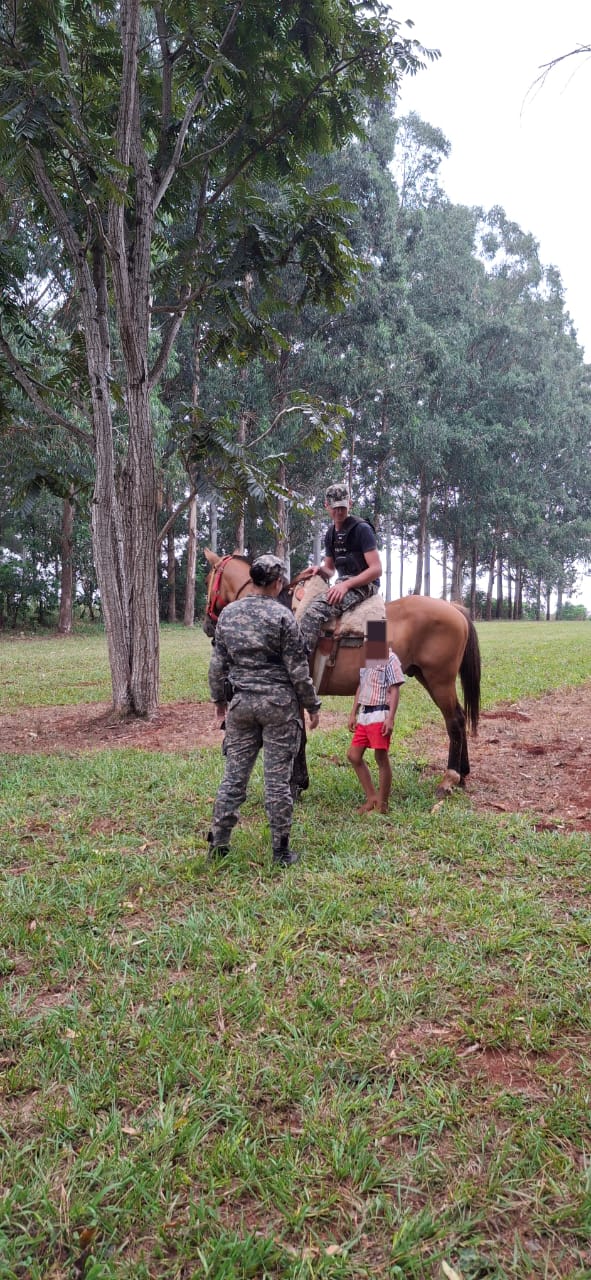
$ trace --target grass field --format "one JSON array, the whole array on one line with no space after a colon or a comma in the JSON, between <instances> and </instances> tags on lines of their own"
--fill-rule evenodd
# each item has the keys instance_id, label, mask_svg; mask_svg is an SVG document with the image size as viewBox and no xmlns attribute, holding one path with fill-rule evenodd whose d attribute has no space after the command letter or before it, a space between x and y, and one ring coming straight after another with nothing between
<instances>
[{"instance_id":1,"label":"grass field","mask_svg":"<svg viewBox=\"0 0 591 1280\"><path fill-rule=\"evenodd\" d=\"M258 767L225 870L210 869L202 852L222 762L217 750L178 756L125 750L53 757L0 755L0 1280L184 1280L420 1278L591 1278L591 1047L590 1043L591 841L587 835L537 831L527 817L476 814L460 793L433 813L434 784L418 770L408 742L416 726L439 715L412 681L403 689L395 746L392 816L357 817L358 785L351 770L335 768L330 758L344 753L349 734L317 732L311 742L312 789L297 810L293 843L306 851L301 865L282 874L271 870ZM590 624L503 624L481 626L485 705L579 683L590 677ZM45 639L0 641L0 709L106 699L110 688L103 636L67 640ZM162 639L162 700L205 699L209 644L202 635L171 627Z\"/></svg>"}]
</instances>

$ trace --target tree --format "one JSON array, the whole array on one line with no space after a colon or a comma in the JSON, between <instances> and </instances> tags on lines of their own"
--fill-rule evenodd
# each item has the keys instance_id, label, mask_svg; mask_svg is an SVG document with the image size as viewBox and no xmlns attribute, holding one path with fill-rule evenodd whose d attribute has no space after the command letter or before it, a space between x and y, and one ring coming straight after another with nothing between
<instances>
[{"instance_id":1,"label":"tree","mask_svg":"<svg viewBox=\"0 0 591 1280\"><path fill-rule=\"evenodd\" d=\"M277 270L292 255L303 266L303 295L325 301L348 289L353 264L346 244L344 220L333 193L308 192L302 182L301 155L340 144L359 128L360 94L382 95L400 72L417 65L417 45L403 38L377 1L361 8L351 0L311 0L278 6L269 0L200 0L141 5L140 0L75 0L67 8L56 0L15 0L1 20L3 118L0 133L0 154L7 184L20 201L19 231L54 247L49 267L55 298L77 318L64 364L78 356L77 373L59 411L52 406L51 392L18 355L18 316L23 297L16 286L3 309L0 349L5 369L52 420L75 434L91 423L96 472L92 514L94 554L107 633L115 712L152 715L158 702L157 484L150 398L165 369L185 316L198 315L210 353L271 345L264 307ZM250 308L244 282L252 274L263 287L259 316ZM282 198L269 200L273 183Z\"/></svg>"}]
</instances>

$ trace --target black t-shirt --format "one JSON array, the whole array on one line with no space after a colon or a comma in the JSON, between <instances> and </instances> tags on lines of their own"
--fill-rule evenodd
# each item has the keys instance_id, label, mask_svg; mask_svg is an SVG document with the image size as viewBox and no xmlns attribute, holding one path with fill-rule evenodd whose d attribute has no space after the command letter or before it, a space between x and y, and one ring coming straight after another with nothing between
<instances>
[{"instance_id":1,"label":"black t-shirt","mask_svg":"<svg viewBox=\"0 0 591 1280\"><path fill-rule=\"evenodd\" d=\"M339 577L354 576L368 568L364 553L370 551L377 550L376 536L372 526L366 521L348 515L338 533L333 523L329 526L325 538L325 554L334 561ZM375 581L379 586L379 577Z\"/></svg>"}]
</instances>

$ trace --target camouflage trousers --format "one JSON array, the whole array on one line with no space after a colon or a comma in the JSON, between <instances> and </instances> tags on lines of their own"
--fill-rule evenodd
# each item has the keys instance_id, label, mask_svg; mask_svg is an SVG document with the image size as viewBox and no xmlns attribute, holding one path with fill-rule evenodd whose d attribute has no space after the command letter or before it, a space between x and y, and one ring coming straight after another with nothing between
<instances>
[{"instance_id":1,"label":"camouflage trousers","mask_svg":"<svg viewBox=\"0 0 591 1280\"><path fill-rule=\"evenodd\" d=\"M292 823L293 801L290 785L294 762L299 749L302 727L297 699L286 690L286 697L276 701L262 695L237 693L226 713L225 760L224 774L214 805L212 828L212 842L214 846L227 845L232 831L238 820L240 808L246 796L248 782L259 751L263 747L265 807L271 831L273 848L278 847L284 838L289 838Z\"/></svg>"},{"instance_id":2,"label":"camouflage trousers","mask_svg":"<svg viewBox=\"0 0 591 1280\"><path fill-rule=\"evenodd\" d=\"M322 628L330 619L338 617L342 614L376 593L377 588L371 583L347 591L339 605L330 605L325 597L320 596L313 600L308 608L299 621L300 629L308 654L312 654L315 649Z\"/></svg>"}]
</instances>

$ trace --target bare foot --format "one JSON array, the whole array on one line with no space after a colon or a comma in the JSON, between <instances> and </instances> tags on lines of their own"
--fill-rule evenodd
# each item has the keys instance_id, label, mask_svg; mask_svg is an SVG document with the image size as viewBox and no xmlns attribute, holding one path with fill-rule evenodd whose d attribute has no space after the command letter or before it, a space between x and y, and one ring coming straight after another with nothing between
<instances>
[{"instance_id":1,"label":"bare foot","mask_svg":"<svg viewBox=\"0 0 591 1280\"><path fill-rule=\"evenodd\" d=\"M368 798L364 804L358 808L357 812L361 814L364 813L368 813L376 807L377 803L377 797L371 797L373 798Z\"/></svg>"},{"instance_id":2,"label":"bare foot","mask_svg":"<svg viewBox=\"0 0 591 1280\"><path fill-rule=\"evenodd\" d=\"M382 803L376 802L374 807L377 812L381 814L387 814L389 810L389 806L388 803Z\"/></svg>"}]
</instances>

